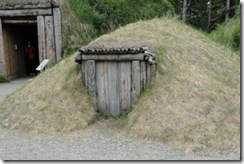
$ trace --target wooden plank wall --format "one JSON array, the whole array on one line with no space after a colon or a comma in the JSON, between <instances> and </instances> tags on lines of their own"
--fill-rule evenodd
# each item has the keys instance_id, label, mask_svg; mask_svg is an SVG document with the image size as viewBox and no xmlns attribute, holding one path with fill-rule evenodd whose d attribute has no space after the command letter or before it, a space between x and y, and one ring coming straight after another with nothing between
<instances>
[{"instance_id":1,"label":"wooden plank wall","mask_svg":"<svg viewBox=\"0 0 244 164\"><path fill-rule=\"evenodd\" d=\"M108 115L117 116L125 112L130 111L132 104L135 103L141 91L145 89L146 85L150 80L155 73L155 65L151 65L144 61L118 61L82 60L82 77L84 85L86 86L92 96L96 97L96 111L100 111Z\"/></svg>"}]
</instances>

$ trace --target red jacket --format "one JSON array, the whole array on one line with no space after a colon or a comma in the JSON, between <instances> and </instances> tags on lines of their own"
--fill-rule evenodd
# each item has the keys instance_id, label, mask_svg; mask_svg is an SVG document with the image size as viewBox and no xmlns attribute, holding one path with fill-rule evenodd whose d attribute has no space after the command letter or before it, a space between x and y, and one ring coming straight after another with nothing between
<instances>
[{"instance_id":1,"label":"red jacket","mask_svg":"<svg viewBox=\"0 0 244 164\"><path fill-rule=\"evenodd\" d=\"M32 46L28 47L27 45L24 49L24 51L28 56L29 60L31 60L35 59L35 48Z\"/></svg>"}]
</instances>

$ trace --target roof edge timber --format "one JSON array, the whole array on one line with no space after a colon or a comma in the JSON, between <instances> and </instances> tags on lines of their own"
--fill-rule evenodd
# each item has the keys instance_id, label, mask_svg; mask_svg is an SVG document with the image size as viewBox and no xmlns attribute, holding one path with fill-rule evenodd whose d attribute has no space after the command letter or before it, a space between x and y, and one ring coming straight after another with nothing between
<instances>
[{"instance_id":1,"label":"roof edge timber","mask_svg":"<svg viewBox=\"0 0 244 164\"><path fill-rule=\"evenodd\" d=\"M0 10L14 10L29 9L43 9L54 8L58 8L60 5L59 1L55 0L49 0L49 1L45 3L33 4L18 4L18 3L14 5L15 4L4 4L4 1L3 4L0 4Z\"/></svg>"}]
</instances>

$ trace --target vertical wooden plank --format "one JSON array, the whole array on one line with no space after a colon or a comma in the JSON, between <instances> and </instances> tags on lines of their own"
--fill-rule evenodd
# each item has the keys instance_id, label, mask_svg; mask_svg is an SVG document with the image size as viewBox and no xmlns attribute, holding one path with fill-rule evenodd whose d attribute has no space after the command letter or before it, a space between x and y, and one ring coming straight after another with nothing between
<instances>
[{"instance_id":1,"label":"vertical wooden plank","mask_svg":"<svg viewBox=\"0 0 244 164\"><path fill-rule=\"evenodd\" d=\"M151 78L155 76L156 76L156 66L157 65L153 64L151 66L151 71L150 75L151 73Z\"/></svg>"},{"instance_id":2,"label":"vertical wooden plank","mask_svg":"<svg viewBox=\"0 0 244 164\"><path fill-rule=\"evenodd\" d=\"M61 15L60 8L54 8L53 11L54 26L55 36L56 54L57 60L60 60L61 59L62 47L62 42L61 27Z\"/></svg>"},{"instance_id":3,"label":"vertical wooden plank","mask_svg":"<svg viewBox=\"0 0 244 164\"><path fill-rule=\"evenodd\" d=\"M141 87L140 82L141 80L140 79L141 75L140 77L141 73L140 75L140 62L138 61L132 61L132 77L131 75L132 79L132 103L133 103L137 100L137 96L138 97L140 93L140 88L141 90L140 85Z\"/></svg>"},{"instance_id":4,"label":"vertical wooden plank","mask_svg":"<svg viewBox=\"0 0 244 164\"><path fill-rule=\"evenodd\" d=\"M44 17L42 16L37 16L37 21L38 37L38 43L39 51L38 49L39 53L39 60L40 64L44 59L47 59L46 50L45 34L45 30Z\"/></svg>"},{"instance_id":5,"label":"vertical wooden plank","mask_svg":"<svg viewBox=\"0 0 244 164\"><path fill-rule=\"evenodd\" d=\"M86 88L87 88L87 82L88 84L87 79L87 61L82 61L82 81Z\"/></svg>"},{"instance_id":6,"label":"vertical wooden plank","mask_svg":"<svg viewBox=\"0 0 244 164\"><path fill-rule=\"evenodd\" d=\"M52 16L45 16L45 25L46 39L45 37L46 41L46 50L47 58L50 59L49 65L54 63L56 60L55 46L54 35L53 18Z\"/></svg>"},{"instance_id":7,"label":"vertical wooden plank","mask_svg":"<svg viewBox=\"0 0 244 164\"><path fill-rule=\"evenodd\" d=\"M146 84L148 84L150 82L151 78L151 66L147 61L146 64Z\"/></svg>"},{"instance_id":8,"label":"vertical wooden plank","mask_svg":"<svg viewBox=\"0 0 244 164\"><path fill-rule=\"evenodd\" d=\"M140 78L141 82L141 88L140 86L141 90L140 88L141 91L145 89L146 85L146 65L144 61L143 61L141 62L140 63L140 68L141 80Z\"/></svg>"},{"instance_id":9,"label":"vertical wooden plank","mask_svg":"<svg viewBox=\"0 0 244 164\"><path fill-rule=\"evenodd\" d=\"M123 112L128 111L130 109L131 105L131 62L127 62L123 61L125 62L121 62L118 64L119 72L119 76L118 81L119 85L119 89L120 97L119 95L120 105L120 111Z\"/></svg>"},{"instance_id":10,"label":"vertical wooden plank","mask_svg":"<svg viewBox=\"0 0 244 164\"><path fill-rule=\"evenodd\" d=\"M113 116L118 116L120 115L119 98L118 81L118 67L117 62L108 62L108 85L106 89L108 90L108 99L109 107L108 105L109 113Z\"/></svg>"},{"instance_id":11,"label":"vertical wooden plank","mask_svg":"<svg viewBox=\"0 0 244 164\"><path fill-rule=\"evenodd\" d=\"M104 83L104 88L103 86L104 90L105 104L105 108L104 113L109 114L110 114L109 109L109 100L108 85L109 85L108 80L108 63L107 61L103 61L103 69L104 73L104 77L103 81L104 79L103 85Z\"/></svg>"},{"instance_id":12,"label":"vertical wooden plank","mask_svg":"<svg viewBox=\"0 0 244 164\"><path fill-rule=\"evenodd\" d=\"M106 75L105 77L106 70L104 70L104 61L96 61L96 67L95 65L96 73L96 77L95 75L96 83L96 98L97 110L102 112L103 113L107 114L107 110L106 93L106 86L105 81L106 81L105 79Z\"/></svg>"},{"instance_id":13,"label":"vertical wooden plank","mask_svg":"<svg viewBox=\"0 0 244 164\"><path fill-rule=\"evenodd\" d=\"M93 60L88 60L87 63L87 84L89 92L94 98L96 94L95 76L95 61Z\"/></svg>"},{"instance_id":14,"label":"vertical wooden plank","mask_svg":"<svg viewBox=\"0 0 244 164\"><path fill-rule=\"evenodd\" d=\"M5 69L5 64L4 66L5 61L4 56L4 47L3 36L2 21L0 17L0 73L1 75L5 75L6 74Z\"/></svg>"}]
</instances>

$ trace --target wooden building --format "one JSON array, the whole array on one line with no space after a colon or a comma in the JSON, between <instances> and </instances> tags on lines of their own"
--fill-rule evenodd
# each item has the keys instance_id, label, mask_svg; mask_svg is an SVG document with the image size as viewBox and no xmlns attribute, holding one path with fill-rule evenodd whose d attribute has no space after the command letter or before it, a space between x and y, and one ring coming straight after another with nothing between
<instances>
[{"instance_id":1,"label":"wooden building","mask_svg":"<svg viewBox=\"0 0 244 164\"><path fill-rule=\"evenodd\" d=\"M145 89L146 85L150 82L151 78L155 76L155 55L149 52L147 48L138 48L136 49L81 49L76 58L76 62L80 64L81 71L83 83L87 88L90 93L96 100L95 106L95 110L102 112L107 115L118 116L125 112L129 112L133 103L137 100L137 98L141 92Z\"/></svg>"},{"instance_id":2,"label":"wooden building","mask_svg":"<svg viewBox=\"0 0 244 164\"><path fill-rule=\"evenodd\" d=\"M10 79L27 75L28 70L26 62L26 56L24 52L24 48L29 40L31 41L35 48L36 56L36 63L37 67L44 59L50 59L50 65L61 58L62 43L61 30L61 14L58 1L52 0L1 0L0 3L0 75L6 75Z\"/></svg>"}]
</instances>

